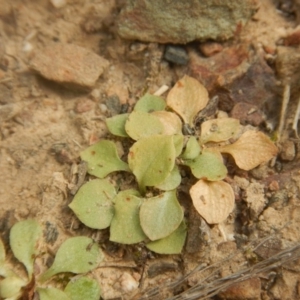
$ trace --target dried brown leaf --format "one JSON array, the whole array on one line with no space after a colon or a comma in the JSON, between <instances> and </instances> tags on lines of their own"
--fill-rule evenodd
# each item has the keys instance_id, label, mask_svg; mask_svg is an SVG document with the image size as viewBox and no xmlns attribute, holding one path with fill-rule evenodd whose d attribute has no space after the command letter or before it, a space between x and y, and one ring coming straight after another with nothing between
<instances>
[{"instance_id":1,"label":"dried brown leaf","mask_svg":"<svg viewBox=\"0 0 300 300\"><path fill-rule=\"evenodd\" d=\"M216 224L220 223L225 220L232 211L234 207L234 203L235 199L233 190L229 184L222 181L216 181L212 182L203 180L199 180L190 190L190 194L193 201L194 206L200 215L205 219L207 223L212 224Z\"/></svg>"},{"instance_id":2,"label":"dried brown leaf","mask_svg":"<svg viewBox=\"0 0 300 300\"><path fill-rule=\"evenodd\" d=\"M223 118L219 119L214 119L206 121L201 124L201 141L203 144L209 142L218 142L225 141L233 137L239 132L240 128L239 120L231 118Z\"/></svg>"},{"instance_id":3,"label":"dried brown leaf","mask_svg":"<svg viewBox=\"0 0 300 300\"><path fill-rule=\"evenodd\" d=\"M151 113L151 114L156 116L160 121L162 124L164 128L164 134L168 135L181 134L182 123L180 118L175 113L164 111L155 111Z\"/></svg>"},{"instance_id":4,"label":"dried brown leaf","mask_svg":"<svg viewBox=\"0 0 300 300\"><path fill-rule=\"evenodd\" d=\"M201 110L207 105L209 98L208 93L206 89L200 82L193 78L185 75L182 79L180 79L170 91L167 97L166 101L168 106L181 116L185 123L186 123L193 127L193 123L194 119L200 110Z\"/></svg>"},{"instance_id":5,"label":"dried brown leaf","mask_svg":"<svg viewBox=\"0 0 300 300\"><path fill-rule=\"evenodd\" d=\"M244 170L250 170L256 167L262 163L269 161L273 157L277 154L278 150L272 141L266 135L261 132L249 130L242 134L242 136L234 143L230 145L226 145L219 148L219 151L223 153L228 153L232 155L238 167Z\"/></svg>"}]
</instances>

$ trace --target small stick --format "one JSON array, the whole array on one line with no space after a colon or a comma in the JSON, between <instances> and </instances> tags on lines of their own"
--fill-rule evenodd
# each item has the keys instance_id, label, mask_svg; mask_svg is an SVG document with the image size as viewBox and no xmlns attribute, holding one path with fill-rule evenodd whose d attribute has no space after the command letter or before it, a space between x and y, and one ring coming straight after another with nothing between
<instances>
[{"instance_id":1,"label":"small stick","mask_svg":"<svg viewBox=\"0 0 300 300\"><path fill-rule=\"evenodd\" d=\"M280 142L280 140L284 125L285 121L285 117L287 108L290 98L290 84L285 84L284 88L283 99L281 110L279 126L278 127L278 142Z\"/></svg>"},{"instance_id":2,"label":"small stick","mask_svg":"<svg viewBox=\"0 0 300 300\"><path fill-rule=\"evenodd\" d=\"M166 92L169 88L167 85L164 85L160 87L154 94L154 95L159 96L160 96Z\"/></svg>"},{"instance_id":3,"label":"small stick","mask_svg":"<svg viewBox=\"0 0 300 300\"><path fill-rule=\"evenodd\" d=\"M296 137L299 138L298 133L298 121L300 117L300 97L298 100L298 103L295 115L293 122L293 124L292 128L295 132Z\"/></svg>"}]
</instances>

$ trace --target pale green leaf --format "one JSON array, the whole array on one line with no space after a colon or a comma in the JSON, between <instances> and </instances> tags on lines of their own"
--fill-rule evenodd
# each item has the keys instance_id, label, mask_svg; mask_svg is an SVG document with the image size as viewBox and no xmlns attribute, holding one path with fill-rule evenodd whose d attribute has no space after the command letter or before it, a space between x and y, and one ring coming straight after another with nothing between
<instances>
[{"instance_id":1,"label":"pale green leaf","mask_svg":"<svg viewBox=\"0 0 300 300\"><path fill-rule=\"evenodd\" d=\"M194 159L200 154L201 150L199 143L195 136L190 136L188 140L184 151L182 155L181 156L182 159L191 160L189 159Z\"/></svg>"},{"instance_id":2,"label":"pale green leaf","mask_svg":"<svg viewBox=\"0 0 300 300\"><path fill-rule=\"evenodd\" d=\"M72 280L68 283L64 291L67 296L72 300L98 300L100 299L101 291L100 287L96 280L86 277L81 277L81 278Z\"/></svg>"},{"instance_id":3,"label":"pale green leaf","mask_svg":"<svg viewBox=\"0 0 300 300\"><path fill-rule=\"evenodd\" d=\"M77 237L73 237L66 240L57 251L54 261L51 267L44 273L43 273L39 279L39 281L43 282L49 279L53 276L59 273L65 272L69 272L77 274L81 273L85 273L90 271L97 267L98 263L103 259L103 255L97 244L90 238L82 236Z\"/></svg>"},{"instance_id":4,"label":"pale green leaf","mask_svg":"<svg viewBox=\"0 0 300 300\"><path fill-rule=\"evenodd\" d=\"M168 236L162 239L150 242L151 243L146 244L146 247L152 251L161 254L177 254L181 253L183 247L185 242L187 230L186 225L184 221L182 221L182 222L178 228L172 233Z\"/></svg>"},{"instance_id":5,"label":"pale green leaf","mask_svg":"<svg viewBox=\"0 0 300 300\"><path fill-rule=\"evenodd\" d=\"M147 112L157 111L161 111L165 109L166 105L166 103L163 98L153 95L146 93L148 94L146 94L138 100L134 108L134 111Z\"/></svg>"},{"instance_id":6,"label":"pale green leaf","mask_svg":"<svg viewBox=\"0 0 300 300\"><path fill-rule=\"evenodd\" d=\"M6 253L5 252L5 248L3 243L1 239L0 240L0 266L2 266L4 264L5 260Z\"/></svg>"},{"instance_id":7,"label":"pale green leaf","mask_svg":"<svg viewBox=\"0 0 300 300\"><path fill-rule=\"evenodd\" d=\"M235 137L240 130L240 127L239 120L231 118L221 118L219 119L214 119L206 121L201 124L201 135L200 139L202 144L209 142L217 142L226 141L230 139L231 138Z\"/></svg>"},{"instance_id":8,"label":"pale green leaf","mask_svg":"<svg viewBox=\"0 0 300 300\"><path fill-rule=\"evenodd\" d=\"M116 171L130 171L127 164L120 159L117 153L117 149L114 143L107 140L103 140L95 144L82 151L80 155L82 160L86 161L88 165L88 173L97 177L102 178L106 177L109 174Z\"/></svg>"},{"instance_id":9,"label":"pale green leaf","mask_svg":"<svg viewBox=\"0 0 300 300\"><path fill-rule=\"evenodd\" d=\"M102 229L107 228L110 224L114 214L113 199L116 195L116 192L113 184L107 179L95 179L84 184L78 191L73 200L69 205L69 206L73 211L82 223L91 228L98 229Z\"/></svg>"},{"instance_id":10,"label":"pale green leaf","mask_svg":"<svg viewBox=\"0 0 300 300\"><path fill-rule=\"evenodd\" d=\"M145 112L137 111L133 111L129 116L129 117L125 125L125 129L127 133L132 139L137 140L146 137L159 134L163 134L164 132L164 127L160 120L155 116L149 113Z\"/></svg>"},{"instance_id":11,"label":"pale green leaf","mask_svg":"<svg viewBox=\"0 0 300 300\"><path fill-rule=\"evenodd\" d=\"M14 277L15 275L15 274L10 268L6 266L5 261L6 254L5 252L5 248L3 243L1 239L0 240L0 277L10 277L8 276Z\"/></svg>"},{"instance_id":12,"label":"pale green leaf","mask_svg":"<svg viewBox=\"0 0 300 300\"><path fill-rule=\"evenodd\" d=\"M38 287L37 290L39 295L39 299L42 300L73 300L73 299L69 297L62 291L56 288L50 287L52 288L42 288ZM84 299L83 297L82 299Z\"/></svg>"},{"instance_id":13,"label":"pale green leaf","mask_svg":"<svg viewBox=\"0 0 300 300\"><path fill-rule=\"evenodd\" d=\"M174 167L175 163L175 149L173 140L173 136L167 136L155 135L157 136L152 136L138 140L129 150L128 161L131 170L136 177L142 192L145 192L145 187L158 185L164 181Z\"/></svg>"},{"instance_id":14,"label":"pale green leaf","mask_svg":"<svg viewBox=\"0 0 300 300\"><path fill-rule=\"evenodd\" d=\"M200 82L193 78L185 75L182 79L180 79L170 91L167 97L166 101L168 106L173 109L176 113L180 115L184 121L186 123L193 127L194 118L195 118L199 111L203 109L207 105L209 98L208 93L206 89Z\"/></svg>"},{"instance_id":15,"label":"pale green leaf","mask_svg":"<svg viewBox=\"0 0 300 300\"><path fill-rule=\"evenodd\" d=\"M7 277L0 281L0 299L13 298L17 299L19 295L20 297L22 287L26 286L27 283L29 283L25 281L19 277L15 276L9 276L11 277Z\"/></svg>"},{"instance_id":16,"label":"pale green leaf","mask_svg":"<svg viewBox=\"0 0 300 300\"><path fill-rule=\"evenodd\" d=\"M126 114L122 114L111 117L106 119L106 124L108 128L109 131L114 135L122 137L128 137L128 135L125 130L125 124L128 118L129 114L127 112Z\"/></svg>"},{"instance_id":17,"label":"pale green leaf","mask_svg":"<svg viewBox=\"0 0 300 300\"><path fill-rule=\"evenodd\" d=\"M183 148L184 142L184 136L182 135L174 135L173 138L175 150L175 156L178 157L181 153Z\"/></svg>"},{"instance_id":18,"label":"pale green leaf","mask_svg":"<svg viewBox=\"0 0 300 300\"><path fill-rule=\"evenodd\" d=\"M180 118L174 113L166 111L155 111L151 113L151 114L157 117L160 121L163 126L164 130L163 129L163 134L169 135L180 134L178 135L182 134L182 122Z\"/></svg>"},{"instance_id":19,"label":"pale green leaf","mask_svg":"<svg viewBox=\"0 0 300 300\"><path fill-rule=\"evenodd\" d=\"M176 164L173 169L167 178L160 184L155 187L157 188L166 191L174 190L175 189L180 185L181 181L181 176L178 168Z\"/></svg>"},{"instance_id":20,"label":"pale green leaf","mask_svg":"<svg viewBox=\"0 0 300 300\"><path fill-rule=\"evenodd\" d=\"M214 181L212 182L203 180L199 180L190 190L190 193L194 206L200 215L205 219L207 223L212 224L217 224L223 222L233 210L235 201L234 193L232 188L229 184L222 181Z\"/></svg>"},{"instance_id":21,"label":"pale green leaf","mask_svg":"<svg viewBox=\"0 0 300 300\"><path fill-rule=\"evenodd\" d=\"M227 169L223 162L222 157L219 152L208 149L204 149L195 159L191 160L184 160L184 164L190 167L193 175L197 178L202 179L206 179L212 181L222 180L226 177L227 173Z\"/></svg>"},{"instance_id":22,"label":"pale green leaf","mask_svg":"<svg viewBox=\"0 0 300 300\"><path fill-rule=\"evenodd\" d=\"M176 230L182 221L183 219L183 210L180 205L176 196L176 191L174 190L172 191L168 191L158 196L146 199L143 202L140 209L140 220L141 226L143 230L150 240L157 240L166 237Z\"/></svg>"},{"instance_id":23,"label":"pale green leaf","mask_svg":"<svg viewBox=\"0 0 300 300\"><path fill-rule=\"evenodd\" d=\"M1 239L0 240L0 276L6 277L5 273L6 275L6 269L4 263L5 265L5 255L6 257L5 249L4 245Z\"/></svg>"},{"instance_id":24,"label":"pale green leaf","mask_svg":"<svg viewBox=\"0 0 300 300\"><path fill-rule=\"evenodd\" d=\"M142 202L142 198L139 198L134 195L133 196L131 191L124 191L119 193L115 199L115 214L112 220L110 228L110 241L125 244L131 244L138 243L144 240L146 237L141 227L139 217L139 212L140 206Z\"/></svg>"},{"instance_id":25,"label":"pale green leaf","mask_svg":"<svg viewBox=\"0 0 300 300\"><path fill-rule=\"evenodd\" d=\"M37 243L41 235L42 231L37 221L29 219L27 220L18 222L11 228L10 233L10 246L13 252L15 257L25 266L28 273L29 278L31 278L33 271L33 266L36 254L37 254Z\"/></svg>"},{"instance_id":26,"label":"pale green leaf","mask_svg":"<svg viewBox=\"0 0 300 300\"><path fill-rule=\"evenodd\" d=\"M241 137L234 143L230 145L226 145L219 148L220 152L224 153L228 153L232 155L238 167L242 169L247 171L252 169L263 163L268 161L278 153L278 149L270 139L264 133L250 130L243 133Z\"/></svg>"}]
</instances>

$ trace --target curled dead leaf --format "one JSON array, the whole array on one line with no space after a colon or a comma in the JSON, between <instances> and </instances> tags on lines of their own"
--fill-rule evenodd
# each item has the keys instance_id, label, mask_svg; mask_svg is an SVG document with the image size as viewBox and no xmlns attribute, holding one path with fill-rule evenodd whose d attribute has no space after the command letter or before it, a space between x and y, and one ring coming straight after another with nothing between
<instances>
[{"instance_id":1,"label":"curled dead leaf","mask_svg":"<svg viewBox=\"0 0 300 300\"><path fill-rule=\"evenodd\" d=\"M194 206L200 215L205 219L207 223L212 224L216 224L220 223L225 220L232 211L234 207L234 203L235 199L233 190L229 184L222 181L216 181L212 182L203 180L200 180L190 189L190 193Z\"/></svg>"},{"instance_id":2,"label":"curled dead leaf","mask_svg":"<svg viewBox=\"0 0 300 300\"><path fill-rule=\"evenodd\" d=\"M186 123L193 127L193 123L194 119L200 110L201 110L207 105L209 98L208 93L206 89L200 82L193 78L185 75L182 79L180 79L170 91L167 97L166 101L168 106L173 109L176 113L180 115L184 121Z\"/></svg>"},{"instance_id":3,"label":"curled dead leaf","mask_svg":"<svg viewBox=\"0 0 300 300\"><path fill-rule=\"evenodd\" d=\"M278 153L278 149L270 139L266 135L261 132L249 130L242 134L242 136L234 143L230 145L221 146L219 149L220 152L225 153L232 155L238 167L242 169L247 171L252 169L263 163L268 161Z\"/></svg>"}]
</instances>

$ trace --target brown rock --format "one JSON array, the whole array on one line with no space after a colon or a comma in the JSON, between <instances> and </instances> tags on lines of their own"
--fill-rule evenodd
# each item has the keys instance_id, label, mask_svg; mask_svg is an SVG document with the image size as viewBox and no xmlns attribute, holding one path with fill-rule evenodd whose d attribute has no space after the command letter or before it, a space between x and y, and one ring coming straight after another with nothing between
<instances>
[{"instance_id":1,"label":"brown rock","mask_svg":"<svg viewBox=\"0 0 300 300\"><path fill-rule=\"evenodd\" d=\"M249 49L246 47L238 47L235 46L226 48L222 51L211 57L207 58L200 57L196 51L189 51L190 59L189 63L190 75L197 79L210 91L217 87L226 85L231 83L247 71L249 67Z\"/></svg>"},{"instance_id":2,"label":"brown rock","mask_svg":"<svg viewBox=\"0 0 300 300\"><path fill-rule=\"evenodd\" d=\"M288 140L283 143L282 148L280 155L281 159L287 161L291 161L295 158L296 152L295 145L292 141Z\"/></svg>"},{"instance_id":3,"label":"brown rock","mask_svg":"<svg viewBox=\"0 0 300 300\"><path fill-rule=\"evenodd\" d=\"M222 292L217 295L221 298L219 299L234 300L260 300L261 290L261 283L259 278L253 278L246 280L239 283L235 284L227 289L226 291Z\"/></svg>"},{"instance_id":4,"label":"brown rock","mask_svg":"<svg viewBox=\"0 0 300 300\"><path fill-rule=\"evenodd\" d=\"M37 50L34 55L29 64L31 68L47 79L69 86L75 86L83 88L92 88L98 78L103 72L108 65L108 61L94 53L84 48L70 44L54 43L41 50Z\"/></svg>"},{"instance_id":5,"label":"brown rock","mask_svg":"<svg viewBox=\"0 0 300 300\"><path fill-rule=\"evenodd\" d=\"M297 28L287 35L284 40L284 45L287 46L298 46L300 43L300 29L298 26Z\"/></svg>"},{"instance_id":6,"label":"brown rock","mask_svg":"<svg viewBox=\"0 0 300 300\"><path fill-rule=\"evenodd\" d=\"M200 51L207 57L213 56L214 55L222 51L223 50L223 46L219 43L213 42L208 42L201 44L199 47Z\"/></svg>"},{"instance_id":7,"label":"brown rock","mask_svg":"<svg viewBox=\"0 0 300 300\"><path fill-rule=\"evenodd\" d=\"M218 39L225 40L235 35L256 11L257 5L257 1L253 0L238 1L226 0L221 1L217 0L203 1L196 0L184 1L154 0L127 0L126 4L119 17L118 28L118 32L122 38L128 39L162 43L184 44L196 40Z\"/></svg>"},{"instance_id":8,"label":"brown rock","mask_svg":"<svg viewBox=\"0 0 300 300\"><path fill-rule=\"evenodd\" d=\"M78 113L83 113L91 110L95 107L95 103L91 100L86 98L80 98L77 102L75 106L75 111Z\"/></svg>"},{"instance_id":9,"label":"brown rock","mask_svg":"<svg viewBox=\"0 0 300 300\"><path fill-rule=\"evenodd\" d=\"M244 102L241 102L236 104L233 108L231 112L231 117L234 118L239 119L242 125L250 124L254 126L259 126L264 121L264 117L262 112L254 105L249 104Z\"/></svg>"}]
</instances>

